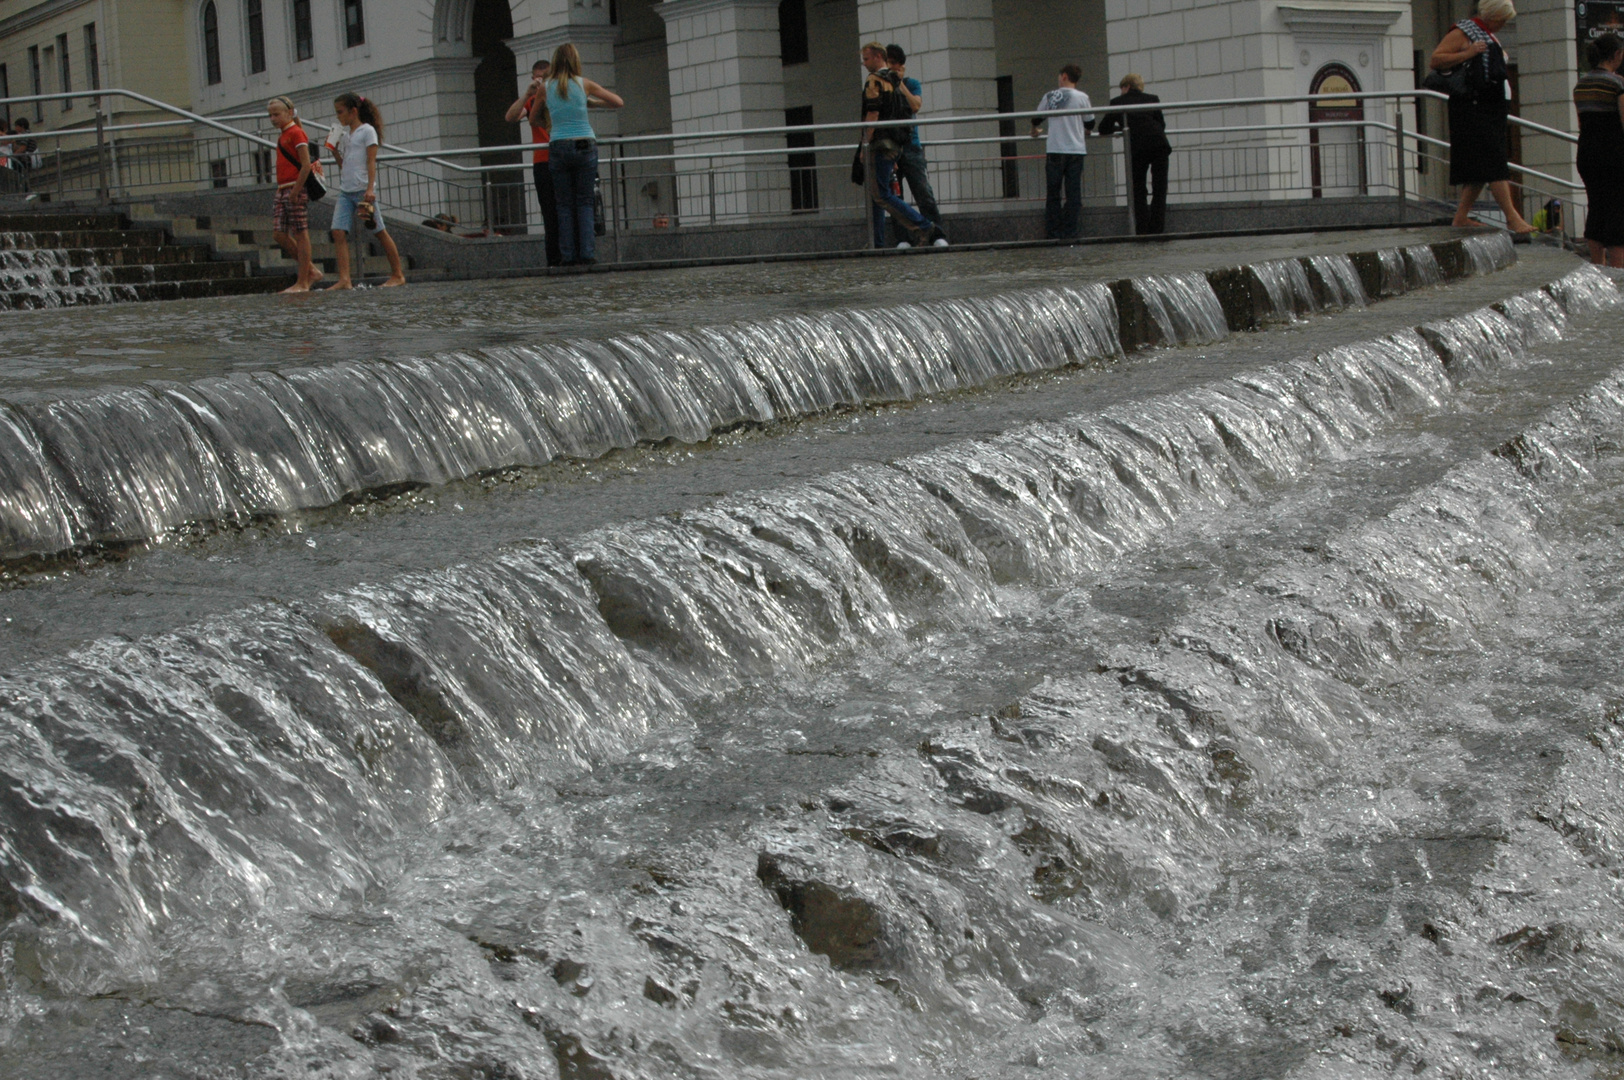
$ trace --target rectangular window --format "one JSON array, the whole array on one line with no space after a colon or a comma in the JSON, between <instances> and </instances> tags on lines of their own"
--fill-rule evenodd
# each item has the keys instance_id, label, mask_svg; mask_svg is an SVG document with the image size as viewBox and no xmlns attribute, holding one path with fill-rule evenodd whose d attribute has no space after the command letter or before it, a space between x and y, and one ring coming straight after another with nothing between
<instances>
[{"instance_id":1,"label":"rectangular window","mask_svg":"<svg viewBox=\"0 0 1624 1080\"><path fill-rule=\"evenodd\" d=\"M295 49L296 59L300 61L313 59L314 53L312 15L310 0L293 0L292 12L293 16Z\"/></svg>"},{"instance_id":2,"label":"rectangular window","mask_svg":"<svg viewBox=\"0 0 1624 1080\"><path fill-rule=\"evenodd\" d=\"M57 51L59 66L60 93L68 93L72 91L70 67L70 59L67 33L57 35ZM63 111L70 111L72 107L72 99L65 99L62 103Z\"/></svg>"},{"instance_id":3,"label":"rectangular window","mask_svg":"<svg viewBox=\"0 0 1624 1080\"><path fill-rule=\"evenodd\" d=\"M273 156L275 152L269 149L257 149L251 153L255 175L255 182L262 185L272 183L274 178L274 161Z\"/></svg>"},{"instance_id":4,"label":"rectangular window","mask_svg":"<svg viewBox=\"0 0 1624 1080\"><path fill-rule=\"evenodd\" d=\"M999 143L1002 162L1003 198L1013 199L1020 198L1018 144L1012 141ZM1014 101L1013 76L999 76L997 80L997 111L1002 114L1015 112ZM1016 136L1016 124L1012 121L999 121L999 135L1006 138Z\"/></svg>"},{"instance_id":5,"label":"rectangular window","mask_svg":"<svg viewBox=\"0 0 1624 1080\"><path fill-rule=\"evenodd\" d=\"M263 6L262 0L246 0L246 19L250 73L261 73L267 69L264 29Z\"/></svg>"},{"instance_id":6,"label":"rectangular window","mask_svg":"<svg viewBox=\"0 0 1624 1080\"><path fill-rule=\"evenodd\" d=\"M1422 50L1413 50L1414 86L1419 89L1428 69L1426 58ZM1417 99L1415 103L1415 115L1416 135L1427 135L1426 112L1428 101ZM1429 151L1426 144L1418 144L1419 153L1416 158L1416 171L1418 175L1426 175Z\"/></svg>"},{"instance_id":7,"label":"rectangular window","mask_svg":"<svg viewBox=\"0 0 1624 1080\"><path fill-rule=\"evenodd\" d=\"M217 188L226 188L228 184L228 165L226 160L221 159L209 162L209 168L212 187Z\"/></svg>"},{"instance_id":8,"label":"rectangular window","mask_svg":"<svg viewBox=\"0 0 1624 1080\"><path fill-rule=\"evenodd\" d=\"M805 0L781 0L779 7L779 31L782 64L787 65L809 62L809 35Z\"/></svg>"},{"instance_id":9,"label":"rectangular window","mask_svg":"<svg viewBox=\"0 0 1624 1080\"><path fill-rule=\"evenodd\" d=\"M28 58L30 69L32 94L37 95L44 94L40 56L40 50L38 46L29 46L28 51ZM36 101L34 105L35 121L43 122L43 103Z\"/></svg>"},{"instance_id":10,"label":"rectangular window","mask_svg":"<svg viewBox=\"0 0 1624 1080\"><path fill-rule=\"evenodd\" d=\"M10 94L7 68L5 64L0 63L0 99L9 98ZM4 121L9 128L12 118L10 105L6 104L3 110Z\"/></svg>"},{"instance_id":11,"label":"rectangular window","mask_svg":"<svg viewBox=\"0 0 1624 1080\"><path fill-rule=\"evenodd\" d=\"M84 35L86 64L90 82L90 88L98 91L101 87L99 64L99 48L95 22L84 26L83 31Z\"/></svg>"},{"instance_id":12,"label":"rectangular window","mask_svg":"<svg viewBox=\"0 0 1624 1080\"><path fill-rule=\"evenodd\" d=\"M47 45L41 49L41 88L39 92L43 94L49 92L48 88L44 82L45 72L51 72L55 70L56 66L54 46Z\"/></svg>"},{"instance_id":13,"label":"rectangular window","mask_svg":"<svg viewBox=\"0 0 1624 1080\"><path fill-rule=\"evenodd\" d=\"M787 162L789 170L791 206L793 212L815 212L819 205L815 152L788 153ZM808 126L814 122L812 105L785 109L785 125L789 127ZM786 146L792 150L815 147L816 143L814 132L788 132L786 136Z\"/></svg>"},{"instance_id":14,"label":"rectangular window","mask_svg":"<svg viewBox=\"0 0 1624 1080\"><path fill-rule=\"evenodd\" d=\"M352 48L364 44L365 36L362 6L362 0L344 0L343 6L344 16L346 48Z\"/></svg>"}]
</instances>

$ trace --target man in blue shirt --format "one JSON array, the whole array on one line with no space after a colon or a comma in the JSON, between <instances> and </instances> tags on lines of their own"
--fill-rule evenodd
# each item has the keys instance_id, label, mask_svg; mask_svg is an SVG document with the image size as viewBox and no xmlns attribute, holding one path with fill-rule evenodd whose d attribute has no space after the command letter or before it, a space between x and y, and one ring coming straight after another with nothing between
<instances>
[{"instance_id":1,"label":"man in blue shirt","mask_svg":"<svg viewBox=\"0 0 1624 1080\"><path fill-rule=\"evenodd\" d=\"M903 146L896 163L896 175L907 184L909 192L921 215L940 229L942 224L940 211L927 175L927 165L917 125L909 128L910 136L908 143ZM915 116L922 110L922 85L919 80L906 75L906 54L900 46L892 44L886 47L887 66L900 78L904 97ZM937 246L947 246L945 235L935 241Z\"/></svg>"}]
</instances>

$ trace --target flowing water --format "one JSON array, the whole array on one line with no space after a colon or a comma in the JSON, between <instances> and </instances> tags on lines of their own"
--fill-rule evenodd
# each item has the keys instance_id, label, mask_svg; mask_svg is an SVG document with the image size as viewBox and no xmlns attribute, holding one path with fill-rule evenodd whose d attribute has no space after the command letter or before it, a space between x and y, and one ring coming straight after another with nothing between
<instances>
[{"instance_id":1,"label":"flowing water","mask_svg":"<svg viewBox=\"0 0 1624 1080\"><path fill-rule=\"evenodd\" d=\"M1081 283L766 318L368 366L348 362L18 401L5 476L12 548L65 560L19 577L0 610L39 621L0 676L0 1074L133 1076L714 1077L1613 1075L1624 1045L1617 861L1624 852L1624 671L1617 660L1624 400L1613 283L1563 254L1537 251L1512 268L1509 245L1483 237L1464 256L1477 276L1450 286L1425 245L1378 252L1379 291L1334 253L1251 264L1276 328L1235 336L1206 277L1181 269L1136 276L1131 287L1169 349L1119 357L1117 292ZM305 515L376 486L330 447L367 448L428 488ZM275 598L208 593L202 606L140 598L197 589L215 572L225 581L285 580ZM73 563L61 548L135 543L124 561ZM205 524L189 547L162 534ZM386 565L363 551L415 551Z\"/></svg>"}]
</instances>

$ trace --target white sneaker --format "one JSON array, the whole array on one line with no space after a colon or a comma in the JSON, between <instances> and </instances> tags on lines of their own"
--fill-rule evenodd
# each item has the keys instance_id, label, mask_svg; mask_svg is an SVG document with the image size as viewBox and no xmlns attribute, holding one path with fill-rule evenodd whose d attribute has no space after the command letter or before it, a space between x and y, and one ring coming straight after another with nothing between
<instances>
[{"instance_id":1,"label":"white sneaker","mask_svg":"<svg viewBox=\"0 0 1624 1080\"><path fill-rule=\"evenodd\" d=\"M907 241L903 241L896 245L897 249L910 249L913 245Z\"/></svg>"},{"instance_id":2,"label":"white sneaker","mask_svg":"<svg viewBox=\"0 0 1624 1080\"><path fill-rule=\"evenodd\" d=\"M949 246L949 240L945 237L937 237L933 242L932 246L940 248Z\"/></svg>"}]
</instances>

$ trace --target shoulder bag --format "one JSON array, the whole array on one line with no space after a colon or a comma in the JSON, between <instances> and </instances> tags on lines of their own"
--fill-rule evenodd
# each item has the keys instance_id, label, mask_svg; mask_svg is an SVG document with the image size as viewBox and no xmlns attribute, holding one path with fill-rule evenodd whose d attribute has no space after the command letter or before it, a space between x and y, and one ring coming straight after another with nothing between
<instances>
[{"instance_id":1,"label":"shoulder bag","mask_svg":"<svg viewBox=\"0 0 1624 1080\"><path fill-rule=\"evenodd\" d=\"M318 167L313 158L311 171L307 177L304 188L307 199L312 202L317 202L324 198L327 192L327 188L322 178L317 171ZM297 168L302 168L302 164L279 143L277 149Z\"/></svg>"}]
</instances>

